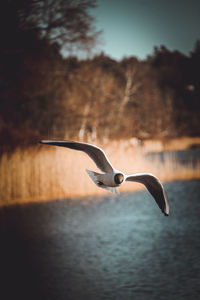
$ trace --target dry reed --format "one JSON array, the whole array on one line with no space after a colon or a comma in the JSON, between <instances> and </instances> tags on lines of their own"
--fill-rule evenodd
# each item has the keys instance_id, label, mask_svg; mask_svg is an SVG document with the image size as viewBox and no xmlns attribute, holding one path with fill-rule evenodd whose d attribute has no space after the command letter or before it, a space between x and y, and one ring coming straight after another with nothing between
<instances>
[{"instance_id":1,"label":"dry reed","mask_svg":"<svg viewBox=\"0 0 200 300\"><path fill-rule=\"evenodd\" d=\"M200 137L182 137L178 138L174 138L162 140L147 140L143 141L143 147L147 149L149 151L159 152L161 151L180 150L184 150L198 146L199 148L200 142Z\"/></svg>"},{"instance_id":2,"label":"dry reed","mask_svg":"<svg viewBox=\"0 0 200 300\"><path fill-rule=\"evenodd\" d=\"M75 197L106 193L103 189L97 188L85 172L85 168L98 171L95 165L88 156L81 152L75 151L68 149L43 145L24 150L18 149L11 154L4 153L1 157L0 162L0 205L5 205L17 203L23 203L31 201L38 201L68 197ZM163 182L173 180L179 180L200 179L200 160L194 168L190 162L186 165L182 165L178 163L175 156L171 155L167 155L162 163L157 157L150 160L144 154L145 148L139 147L135 147L128 141L122 141L120 142L113 142L108 145L103 146L113 165L118 169L126 173L145 172L150 172L158 176ZM122 191L128 191L142 188L142 185L131 183L126 183L119 189Z\"/></svg>"}]
</instances>

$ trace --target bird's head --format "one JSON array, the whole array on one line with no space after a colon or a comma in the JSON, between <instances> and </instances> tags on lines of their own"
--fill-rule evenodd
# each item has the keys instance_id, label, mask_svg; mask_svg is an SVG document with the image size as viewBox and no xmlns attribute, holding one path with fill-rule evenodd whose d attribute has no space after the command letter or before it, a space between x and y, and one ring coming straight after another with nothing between
<instances>
[{"instance_id":1,"label":"bird's head","mask_svg":"<svg viewBox=\"0 0 200 300\"><path fill-rule=\"evenodd\" d=\"M124 175L120 173L116 173L118 174L115 174L114 179L115 183L117 184L121 184L124 180Z\"/></svg>"}]
</instances>

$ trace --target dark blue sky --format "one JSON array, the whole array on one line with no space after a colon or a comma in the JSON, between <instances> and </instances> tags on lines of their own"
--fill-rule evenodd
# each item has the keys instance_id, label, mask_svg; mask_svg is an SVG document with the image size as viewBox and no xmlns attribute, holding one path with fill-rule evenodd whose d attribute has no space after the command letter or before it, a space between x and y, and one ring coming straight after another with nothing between
<instances>
[{"instance_id":1,"label":"dark blue sky","mask_svg":"<svg viewBox=\"0 0 200 300\"><path fill-rule=\"evenodd\" d=\"M115 0L97 0L98 7L91 12L96 17L96 25L97 29L103 29L103 36L104 44L98 47L108 55L116 59L120 59L125 56L136 56L143 60L147 55L152 53L154 46L164 45L171 50L178 50L188 55L194 47L195 41L200 38L200 0Z\"/></svg>"}]
</instances>

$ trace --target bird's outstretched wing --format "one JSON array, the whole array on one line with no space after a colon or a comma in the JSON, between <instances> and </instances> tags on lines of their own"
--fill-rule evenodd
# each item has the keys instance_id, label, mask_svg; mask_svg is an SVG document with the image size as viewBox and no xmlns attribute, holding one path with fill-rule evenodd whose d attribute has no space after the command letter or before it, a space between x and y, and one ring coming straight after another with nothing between
<instances>
[{"instance_id":1,"label":"bird's outstretched wing","mask_svg":"<svg viewBox=\"0 0 200 300\"><path fill-rule=\"evenodd\" d=\"M104 172L113 172L114 170L111 164L102 149L96 146L86 143L78 142L66 141L46 140L41 140L40 143L50 145L60 146L65 147L76 150L82 151L84 152L94 161L98 168Z\"/></svg>"},{"instance_id":2,"label":"bird's outstretched wing","mask_svg":"<svg viewBox=\"0 0 200 300\"><path fill-rule=\"evenodd\" d=\"M126 181L133 181L141 183L145 185L148 190L154 198L157 204L163 213L167 216L169 215L169 206L166 194L163 186L159 179L153 175L148 173L136 173L138 174L128 175L126 177Z\"/></svg>"}]
</instances>

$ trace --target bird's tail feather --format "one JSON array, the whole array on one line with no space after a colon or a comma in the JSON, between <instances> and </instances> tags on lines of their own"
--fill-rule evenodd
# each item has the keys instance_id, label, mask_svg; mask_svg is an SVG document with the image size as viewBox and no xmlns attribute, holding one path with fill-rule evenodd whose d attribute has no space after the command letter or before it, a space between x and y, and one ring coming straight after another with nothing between
<instances>
[{"instance_id":1,"label":"bird's tail feather","mask_svg":"<svg viewBox=\"0 0 200 300\"><path fill-rule=\"evenodd\" d=\"M119 192L117 188L110 187L106 186L102 183L101 182L99 177L102 175L98 173L90 170L86 169L86 173L87 172L89 176L92 180L97 186L110 191L111 192L117 194L119 194Z\"/></svg>"},{"instance_id":2,"label":"bird's tail feather","mask_svg":"<svg viewBox=\"0 0 200 300\"><path fill-rule=\"evenodd\" d=\"M90 170L86 169L86 171L91 179L92 179L94 183L98 185L99 180L99 176L100 174Z\"/></svg>"}]
</instances>

